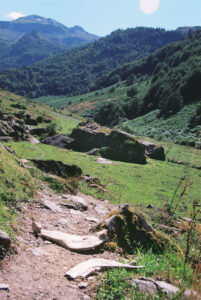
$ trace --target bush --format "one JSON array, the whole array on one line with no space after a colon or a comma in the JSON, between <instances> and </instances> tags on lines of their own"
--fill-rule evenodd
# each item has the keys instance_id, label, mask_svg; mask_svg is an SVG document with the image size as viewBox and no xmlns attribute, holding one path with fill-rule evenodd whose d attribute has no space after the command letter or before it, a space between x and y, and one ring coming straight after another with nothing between
<instances>
[{"instance_id":1,"label":"bush","mask_svg":"<svg viewBox=\"0 0 201 300\"><path fill-rule=\"evenodd\" d=\"M111 157L112 151L111 147L102 147L100 150L100 154L104 157L109 158Z\"/></svg>"},{"instance_id":2,"label":"bush","mask_svg":"<svg viewBox=\"0 0 201 300\"><path fill-rule=\"evenodd\" d=\"M127 96L130 97L134 97L138 92L136 88L133 87L131 88L127 91Z\"/></svg>"}]
</instances>

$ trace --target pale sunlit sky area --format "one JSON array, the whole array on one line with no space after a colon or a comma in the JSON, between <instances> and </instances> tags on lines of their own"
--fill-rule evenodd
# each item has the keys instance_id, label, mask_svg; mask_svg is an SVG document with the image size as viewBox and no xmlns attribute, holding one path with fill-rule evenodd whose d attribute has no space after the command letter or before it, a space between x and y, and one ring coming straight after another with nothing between
<instances>
[{"instance_id":1,"label":"pale sunlit sky area","mask_svg":"<svg viewBox=\"0 0 201 300\"><path fill-rule=\"evenodd\" d=\"M0 5L0 21L6 21L13 20L21 16L33 15L38 15L43 17L52 18L68 27L78 25L82 27L88 32L103 36L110 33L118 28L125 29L129 27L143 26L154 27L160 27L168 29L175 29L181 26L192 26L201 25L201 0L1 0Z\"/></svg>"}]
</instances>

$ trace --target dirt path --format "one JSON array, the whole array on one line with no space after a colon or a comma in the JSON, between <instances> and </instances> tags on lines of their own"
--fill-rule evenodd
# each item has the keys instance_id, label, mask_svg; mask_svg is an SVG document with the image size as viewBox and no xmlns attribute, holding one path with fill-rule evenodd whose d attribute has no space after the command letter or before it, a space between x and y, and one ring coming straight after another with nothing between
<instances>
[{"instance_id":1,"label":"dirt path","mask_svg":"<svg viewBox=\"0 0 201 300\"><path fill-rule=\"evenodd\" d=\"M94 257L114 259L120 259L116 254L101 251L95 254L80 254L69 251L57 245L41 239L42 238L36 238L32 232L32 220L42 223L43 229L58 230L74 234L85 235L89 233L90 229L96 223L92 223L85 218L95 217L100 220L104 218L104 214L100 212L101 207L116 208L110 204L79 193L78 195L86 200L89 206L88 210L84 212L68 209L62 206L62 212L55 213L41 206L41 201L46 199L57 205L61 200L61 196L56 195L44 185L37 193L37 201L24 204L21 212L18 217L17 234L17 254L6 258L0 266L0 283L10 284L10 291L0 291L0 299L25 300L57 300L75 300L83 299L87 300L95 298L94 289L96 278L94 277L84 280L89 286L85 289L81 289L77 286L81 281L69 281L63 276L69 269L79 263Z\"/></svg>"},{"instance_id":2,"label":"dirt path","mask_svg":"<svg viewBox=\"0 0 201 300\"><path fill-rule=\"evenodd\" d=\"M41 155L42 156L40 156L36 159L40 159L39 160L44 158L45 156L45 152L41 149L39 148L41 147L36 146L41 142L34 137L35 136L29 135L29 140L32 145L34 145L35 148L40 151Z\"/></svg>"}]
</instances>

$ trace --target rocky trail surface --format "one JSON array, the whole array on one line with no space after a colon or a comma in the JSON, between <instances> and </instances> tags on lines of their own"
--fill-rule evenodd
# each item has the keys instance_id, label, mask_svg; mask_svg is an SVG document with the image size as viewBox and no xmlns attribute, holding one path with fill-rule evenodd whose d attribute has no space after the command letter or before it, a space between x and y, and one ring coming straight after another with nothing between
<instances>
[{"instance_id":1,"label":"rocky trail surface","mask_svg":"<svg viewBox=\"0 0 201 300\"><path fill-rule=\"evenodd\" d=\"M77 235L85 235L90 234L90 228L98 222L101 221L111 208L113 209L116 207L106 201L103 202L80 193L77 195L87 202L88 210L82 211L68 208L58 203L64 202L66 196L60 196L55 194L43 184L37 194L36 201L23 204L22 209L17 218L16 233L16 254L8 256L3 260L0 266L0 284L4 284L10 287L0 290L0 299L26 300L31 299L39 300L40 299L57 299L61 300L65 299L94 299L94 286L96 282L96 277L92 276L85 279L78 279L71 281L65 277L65 273L78 264L93 258L101 258L121 261L117 254L112 253L101 250L91 253L84 254L70 251L58 245L33 234L32 221L40 223L43 229L48 230L55 230Z\"/></svg>"}]
</instances>

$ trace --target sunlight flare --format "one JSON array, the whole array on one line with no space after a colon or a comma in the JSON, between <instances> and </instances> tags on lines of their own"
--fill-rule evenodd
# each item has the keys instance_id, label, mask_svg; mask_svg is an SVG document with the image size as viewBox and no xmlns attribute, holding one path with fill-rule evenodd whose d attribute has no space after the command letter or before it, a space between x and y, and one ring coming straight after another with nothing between
<instances>
[{"instance_id":1,"label":"sunlight flare","mask_svg":"<svg viewBox=\"0 0 201 300\"><path fill-rule=\"evenodd\" d=\"M147 14L149 14L153 13L158 10L160 2L160 0L140 0L140 8Z\"/></svg>"}]
</instances>

